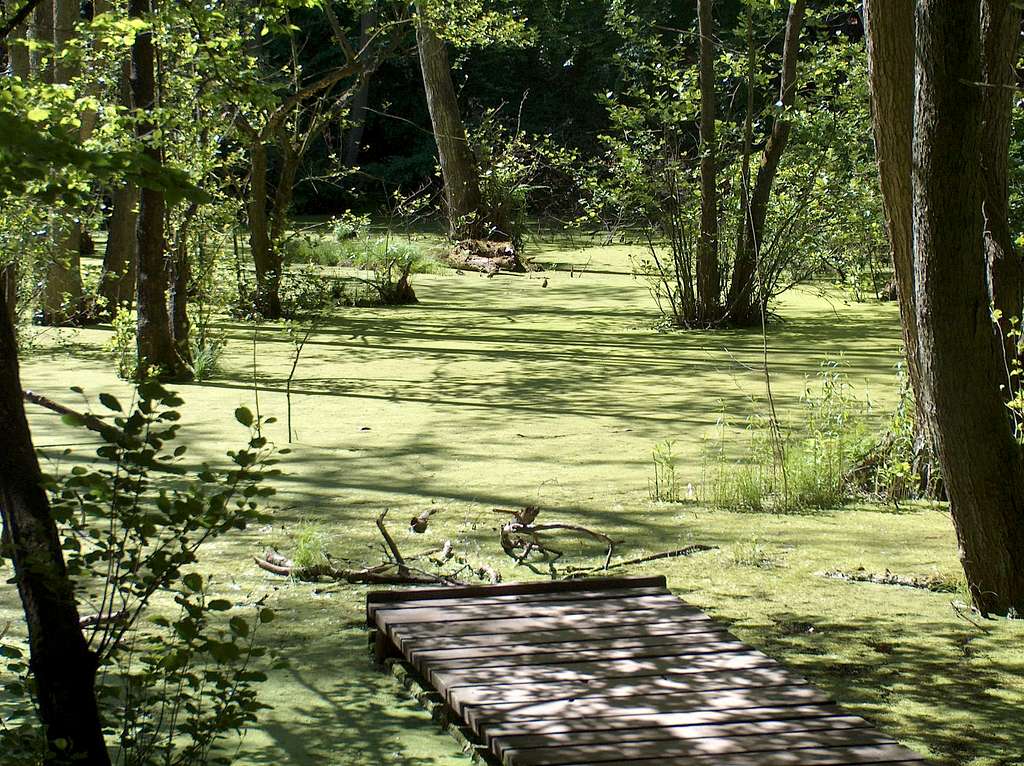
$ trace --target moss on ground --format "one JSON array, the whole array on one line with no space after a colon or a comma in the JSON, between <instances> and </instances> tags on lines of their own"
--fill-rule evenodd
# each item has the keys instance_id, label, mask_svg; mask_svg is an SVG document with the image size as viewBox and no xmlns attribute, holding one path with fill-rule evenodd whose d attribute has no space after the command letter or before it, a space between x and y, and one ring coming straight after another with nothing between
<instances>
[{"instance_id":1,"label":"moss on ground","mask_svg":"<svg viewBox=\"0 0 1024 766\"><path fill-rule=\"evenodd\" d=\"M374 564L381 558L373 517L390 507L400 545L412 552L451 538L459 550L517 580L541 576L508 565L497 546L495 507L543 506L545 518L590 525L625 541L618 550L627 557L698 542L720 546L717 551L635 567L631 574L665 573L674 592L731 624L738 636L789 664L903 742L948 764L1007 766L1024 763L1024 621L979 621L952 606L962 595L823 579L824 569L865 570L956 579L959 575L952 528L942 508L858 506L820 513L783 516L710 511L697 504L660 504L648 499L652 446L674 438L679 482L700 484L702 441L723 413L736 423L762 408L761 338L758 332L662 333L651 329L658 318L644 287L630 276L626 246L572 250L558 242L540 247L537 257L556 268L524 276L422 275L415 282L420 305L395 309L345 309L312 332L293 382L292 417L296 436L271 524L223 539L206 551L201 568L237 597L268 595L279 616L263 634L290 662L265 685L271 709L243 743L242 762L436 766L469 762L388 677L374 672L367 657L363 618L365 587L296 583L265 574L250 561L268 543L287 552L310 521L335 557ZM799 396L823 359L842 356L849 376L882 409L894 400L899 334L896 306L855 304L803 289L782 299L769 339L776 402L784 418L800 418ZM240 404L253 405L252 326L224 320L228 343L221 373L207 383L181 385L190 453L212 459L243 439L231 411ZM110 355L101 350L110 329L94 328L45 337L23 364L24 385L73 404L70 385L123 395L129 388L115 378ZM286 443L285 383L293 349L282 326L265 325L256 332L259 410L279 417L270 435ZM33 434L45 454L56 456L65 445L86 457L90 444L45 412L32 411ZM402 521L429 507L439 509L426 536L398 530ZM600 546L569 543L569 564L597 564ZM0 622L20 623L13 587L0 591Z\"/></svg>"}]
</instances>

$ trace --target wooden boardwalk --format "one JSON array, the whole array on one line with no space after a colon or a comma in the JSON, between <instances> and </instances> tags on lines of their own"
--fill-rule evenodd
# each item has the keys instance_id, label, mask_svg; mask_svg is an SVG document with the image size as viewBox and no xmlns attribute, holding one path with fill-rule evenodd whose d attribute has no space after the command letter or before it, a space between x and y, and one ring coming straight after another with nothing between
<instances>
[{"instance_id":1,"label":"wooden boardwalk","mask_svg":"<svg viewBox=\"0 0 1024 766\"><path fill-rule=\"evenodd\" d=\"M738 641L715 621L670 593L663 577L589 580L369 593L366 618L375 635L377 657L400 656L437 692L495 762L511 766L644 766L686 764L697 766L837 766L843 764L924 764L920 757L873 728L864 719L845 713L827 696L766 655Z\"/></svg>"}]
</instances>

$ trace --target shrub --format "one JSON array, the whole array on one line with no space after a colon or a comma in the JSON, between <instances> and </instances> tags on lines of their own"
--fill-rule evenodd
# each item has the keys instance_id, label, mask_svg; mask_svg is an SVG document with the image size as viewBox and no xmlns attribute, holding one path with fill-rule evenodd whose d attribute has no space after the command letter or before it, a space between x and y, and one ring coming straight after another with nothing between
<instances>
[{"instance_id":1,"label":"shrub","mask_svg":"<svg viewBox=\"0 0 1024 766\"><path fill-rule=\"evenodd\" d=\"M235 417L250 432L246 447L229 453L231 467L187 470L182 462L188 447L176 444L181 398L151 381L138 386L135 406L129 412L109 393L98 397L114 427L101 432L104 444L95 451L98 460L47 476L46 482L87 639L98 660L97 695L108 744L116 750L116 762L136 764L200 764L228 762L231 758L220 751L227 739L251 725L262 707L256 691L265 677L260 665L266 650L254 643L259 627L273 619L273 612L259 604L247 608L211 594L210 584L192 570L202 545L259 517L259 505L274 492L263 480L276 474L271 446L261 432L266 423L241 407ZM17 680L5 689L21 698L13 717L5 711L0 719L0 749L7 763L36 763L45 741L35 719L33 689L19 646L9 643L0 648ZM87 425L79 416L67 415L63 420L73 426Z\"/></svg>"}]
</instances>

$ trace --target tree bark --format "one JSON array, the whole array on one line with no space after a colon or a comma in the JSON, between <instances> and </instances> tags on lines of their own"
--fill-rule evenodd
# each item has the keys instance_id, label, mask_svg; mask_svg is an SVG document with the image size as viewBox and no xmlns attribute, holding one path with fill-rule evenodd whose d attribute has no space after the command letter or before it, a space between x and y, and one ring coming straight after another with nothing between
<instances>
[{"instance_id":1,"label":"tree bark","mask_svg":"<svg viewBox=\"0 0 1024 766\"><path fill-rule=\"evenodd\" d=\"M981 20L983 80L982 155L985 234L985 252L989 270L990 296L994 305L1004 315L1001 324L1005 333L1010 327L1009 318L1021 318L1024 277L1020 255L1016 251L1009 225L1008 155L1012 126L1013 99L1017 80L1015 66L1021 19L1020 9L1011 0L981 0ZM1009 356L1015 355L1016 339L1008 339L1006 350Z\"/></svg>"},{"instance_id":2,"label":"tree bark","mask_svg":"<svg viewBox=\"0 0 1024 766\"><path fill-rule=\"evenodd\" d=\"M118 307L125 306L129 308L133 306L137 257L137 245L136 230L138 217L139 189L132 184L128 183L116 188L112 193L111 211L107 225L107 236L99 287L99 292L103 305L100 313L111 317L116 314Z\"/></svg>"},{"instance_id":3,"label":"tree bark","mask_svg":"<svg viewBox=\"0 0 1024 766\"><path fill-rule=\"evenodd\" d=\"M261 137L256 137L250 149L250 186L247 206L250 248L256 273L255 308L264 318L275 319L281 317L280 291L281 267L271 236L269 215L268 154L267 147Z\"/></svg>"},{"instance_id":4,"label":"tree bark","mask_svg":"<svg viewBox=\"0 0 1024 766\"><path fill-rule=\"evenodd\" d=\"M1024 465L1000 385L1005 383L1002 344L991 320L985 230L987 180L983 172L986 97L982 83L983 47L978 3L919 0L916 6L916 73L912 173L914 282L920 361L926 412L933 430L946 484L962 562L973 600L982 614L1005 614L1012 608L1024 613Z\"/></svg>"},{"instance_id":5,"label":"tree bark","mask_svg":"<svg viewBox=\"0 0 1024 766\"><path fill-rule=\"evenodd\" d=\"M110 763L103 739L95 693L96 657L89 649L81 631L73 590L63 559L57 530L50 509L24 410L15 339L4 296L0 292L0 429L4 434L4 449L0 451L0 513L15 572L15 577L28 629L31 671L35 680L39 714L53 753L45 760L50 764L81 764L103 766Z\"/></svg>"},{"instance_id":6,"label":"tree bark","mask_svg":"<svg viewBox=\"0 0 1024 766\"><path fill-rule=\"evenodd\" d=\"M170 288L168 303L172 338L178 358L182 364L191 367L193 361L190 340L190 323L188 315L188 301L192 278L191 261L189 256L188 233L198 209L198 204L193 202L185 212L175 234L173 254L170 265Z\"/></svg>"},{"instance_id":7,"label":"tree bark","mask_svg":"<svg viewBox=\"0 0 1024 766\"><path fill-rule=\"evenodd\" d=\"M366 124L371 74L367 73L358 89L354 95L348 118L350 126L345 135L345 141L344 162L347 167L355 167L358 163L362 139ZM360 18L359 51L367 45L371 31L377 22L377 9L373 8L363 13Z\"/></svg>"},{"instance_id":8,"label":"tree bark","mask_svg":"<svg viewBox=\"0 0 1024 766\"><path fill-rule=\"evenodd\" d=\"M137 243L138 263L136 275L137 339L138 370L140 376L154 376L166 379L182 376L186 372L176 353L170 328L166 296L166 281L164 219L166 206L164 192L154 188L142 188L140 196L137 229ZM153 126L149 121L155 102L155 63L152 31L147 28L137 33L131 49L131 87L134 107L137 111L136 135L144 144L144 153L157 162L161 161L160 151L152 142L150 136ZM129 17L143 19L150 11L149 0L129 0Z\"/></svg>"},{"instance_id":9,"label":"tree bark","mask_svg":"<svg viewBox=\"0 0 1024 766\"><path fill-rule=\"evenodd\" d=\"M77 323L80 319L84 298L80 262L81 224L76 221L55 216L51 219L50 232L54 248L46 268L41 317L43 324L57 326ZM68 85L75 74L75 65L66 61L54 62L55 55L64 50L73 38L80 11L78 0L50 0L37 7L37 35L41 40L48 32L54 49L46 63L41 63L40 79L60 85ZM50 18L42 18L44 5L49 5Z\"/></svg>"},{"instance_id":10,"label":"tree bark","mask_svg":"<svg viewBox=\"0 0 1024 766\"><path fill-rule=\"evenodd\" d=\"M780 115L774 121L749 196L749 202L744 214L745 231L742 250L736 254L727 302L727 316L735 324L751 324L757 321L766 296L759 294L757 269L764 233L764 228L773 185L790 133L791 125L787 117ZM803 26L805 11L805 0L793 0L789 8L785 30L779 100L782 110L793 106L795 99L800 36Z\"/></svg>"},{"instance_id":11,"label":"tree bark","mask_svg":"<svg viewBox=\"0 0 1024 766\"><path fill-rule=\"evenodd\" d=\"M700 41L699 76L701 98L700 119L700 141L701 149L700 172L701 196L701 220L696 263L698 321L705 324L713 324L719 320L721 291L718 255L718 240L717 147L715 129L716 106L715 65L716 48L713 33L713 0L697 0L699 37Z\"/></svg>"},{"instance_id":12,"label":"tree bark","mask_svg":"<svg viewBox=\"0 0 1024 766\"><path fill-rule=\"evenodd\" d=\"M487 232L481 209L482 199L478 171L460 114L445 45L422 17L417 20L416 30L417 44L425 93L438 153L444 187L445 201L451 236L456 239L492 237L496 239L508 238L508 232ZM417 3L417 11L422 14L423 4Z\"/></svg>"},{"instance_id":13,"label":"tree bark","mask_svg":"<svg viewBox=\"0 0 1024 766\"><path fill-rule=\"evenodd\" d=\"M912 153L914 110L914 52L912 42L915 38L914 6L910 0L866 0L864 5L866 21L869 81L875 149L895 280L896 295L900 311L908 379L915 401L915 470L921 478L921 492L933 495L938 489L934 475L934 438L930 432L925 411L918 351L919 347L915 300L912 231Z\"/></svg>"}]
</instances>

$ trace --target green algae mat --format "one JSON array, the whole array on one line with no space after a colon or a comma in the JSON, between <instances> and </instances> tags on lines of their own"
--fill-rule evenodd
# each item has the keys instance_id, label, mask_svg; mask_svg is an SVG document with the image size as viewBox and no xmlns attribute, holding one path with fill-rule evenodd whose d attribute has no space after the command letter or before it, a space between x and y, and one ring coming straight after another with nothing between
<instances>
[{"instance_id":1,"label":"green algae mat","mask_svg":"<svg viewBox=\"0 0 1024 766\"><path fill-rule=\"evenodd\" d=\"M736 424L764 408L760 332L668 333L653 329L658 317L644 286L630 275L627 246L574 251L556 242L533 251L550 270L520 277L449 273L417 276L418 305L396 309L341 309L312 331L291 384L292 453L283 460L276 507L268 524L223 539L205 552L200 569L239 601L266 598L279 615L262 635L289 662L265 684L265 701L273 706L242 742L241 763L438 766L469 763L453 739L438 734L427 715L367 662L363 586L295 582L265 573L251 561L269 545L291 556L305 545L360 566L382 561L375 519L385 507L398 520L435 509L426 535L392 529L403 550L418 550L451 540L456 551L513 579L544 577L513 566L498 545L496 507L541 506L546 520L585 525L620 539L615 556L630 558L696 543L717 547L698 556L649 562L618 574L665 575L672 591L727 624L740 639L786 665L901 744L945 764L1024 765L1024 621L979 621L959 606L962 595L825 578L822 572L863 570L956 581L958 570L952 527L942 507L859 505L797 516L714 511L697 502L660 503L650 500L653 446L674 439L678 479L700 488L705 444L723 419ZM900 339L896 306L848 303L828 291L800 289L779 300L768 337L775 400L783 421L800 422L802 393L824 359L840 360L849 379L882 412L895 401ZM219 322L228 341L220 372L207 382L177 386L185 401L183 436L194 458L214 459L243 439L232 413L241 403L253 408L255 377L261 413L279 418L268 434L282 447L287 442L285 389L294 349L283 325ZM23 365L24 386L80 407L68 386L131 396L104 347L112 332L102 327L41 335ZM91 445L43 410L30 413L37 445L55 460L66 447L87 459ZM604 548L594 541L566 539L566 563L599 564ZM0 624L21 625L14 588L0 589Z\"/></svg>"}]
</instances>

